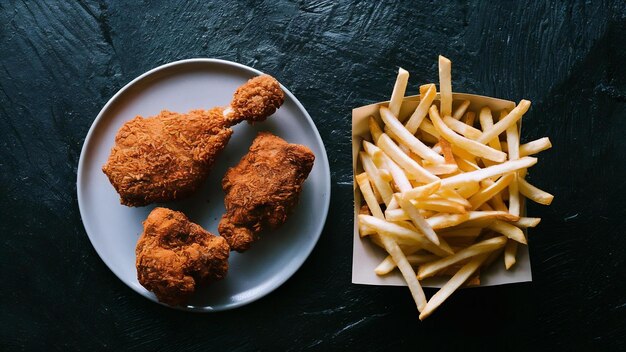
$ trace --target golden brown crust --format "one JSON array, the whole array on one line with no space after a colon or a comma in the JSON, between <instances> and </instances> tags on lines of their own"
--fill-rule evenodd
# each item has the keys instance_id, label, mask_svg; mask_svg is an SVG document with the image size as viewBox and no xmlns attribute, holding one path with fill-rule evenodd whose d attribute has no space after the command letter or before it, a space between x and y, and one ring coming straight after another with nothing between
<instances>
[{"instance_id":1,"label":"golden brown crust","mask_svg":"<svg viewBox=\"0 0 626 352\"><path fill-rule=\"evenodd\" d=\"M268 75L262 75L251 79L245 84L239 87L234 95L230 105L233 110L233 114L230 118L234 124L246 119L249 123L263 121L272 114L284 103L284 93L281 88L279 82L274 78Z\"/></svg>"},{"instance_id":2,"label":"golden brown crust","mask_svg":"<svg viewBox=\"0 0 626 352\"><path fill-rule=\"evenodd\" d=\"M164 202L182 198L196 191L206 177L217 155L226 145L232 133L223 117L221 107L210 110L193 110L186 114L181 114L164 110L159 115L147 118L138 116L123 125L118 132L109 158L102 169L120 196L122 204L129 206L141 206L156 202Z\"/></svg>"},{"instance_id":3,"label":"golden brown crust","mask_svg":"<svg viewBox=\"0 0 626 352\"><path fill-rule=\"evenodd\" d=\"M198 225L189 221L183 213L164 208L155 208L143 223L144 230L138 241L136 248L136 264L138 280L146 289L155 293L159 301L171 305L183 305L198 285L220 280L225 277L228 269L229 246L224 238L213 235Z\"/></svg>"},{"instance_id":4,"label":"golden brown crust","mask_svg":"<svg viewBox=\"0 0 626 352\"><path fill-rule=\"evenodd\" d=\"M138 116L124 124L117 133L114 146L108 160L102 169L120 196L122 204L129 206L143 206L151 203L172 201L185 197L196 191L206 178L215 159L228 142L233 132L229 127L245 119L251 122L264 120L276 111L284 101L284 94L278 82L270 76L264 75L250 80L235 92L229 111L228 117L224 117L224 108L215 108L208 110L195 110L185 114L176 113L165 110L156 116L145 118Z\"/></svg>"},{"instance_id":5,"label":"golden brown crust","mask_svg":"<svg viewBox=\"0 0 626 352\"><path fill-rule=\"evenodd\" d=\"M286 221L289 210L297 204L302 185L312 168L315 157L308 147L296 144L290 144L278 137L266 132L262 132L257 136L248 152L235 167L229 169L222 181L222 186L226 194L225 200L226 212L220 222L218 229L221 235L226 238L232 250L242 252L248 249L264 228L276 228Z\"/></svg>"}]
</instances>

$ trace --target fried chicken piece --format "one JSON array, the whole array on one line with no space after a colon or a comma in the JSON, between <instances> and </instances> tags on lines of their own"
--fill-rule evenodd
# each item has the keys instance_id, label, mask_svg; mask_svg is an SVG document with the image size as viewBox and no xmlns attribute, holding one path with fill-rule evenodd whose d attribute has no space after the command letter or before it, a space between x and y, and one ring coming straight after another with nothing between
<instances>
[{"instance_id":1,"label":"fried chicken piece","mask_svg":"<svg viewBox=\"0 0 626 352\"><path fill-rule=\"evenodd\" d=\"M227 240L232 250L240 252L247 250L258 237L259 233L266 228L275 229L284 223L287 219L289 210L297 204L302 185L312 169L315 157L311 150L304 146L296 144L290 144L278 137L266 132L261 132L254 141L247 154L243 157L238 165L228 170L222 181L222 187L226 194L225 201L226 212L221 219L218 229L221 236Z\"/></svg>"},{"instance_id":2,"label":"fried chicken piece","mask_svg":"<svg viewBox=\"0 0 626 352\"><path fill-rule=\"evenodd\" d=\"M275 79L267 74L253 78L238 88L229 107L225 109L218 107L208 110L194 110L184 114L164 110L156 116L145 118L138 116L124 124L117 133L114 146L108 159L102 169L120 196L121 204L129 206L142 206L155 202L165 202L183 198L195 192L206 178L217 156L225 147L233 132L230 127L244 120L251 123L263 121L280 107L284 101L284 93Z\"/></svg>"},{"instance_id":3,"label":"fried chicken piece","mask_svg":"<svg viewBox=\"0 0 626 352\"><path fill-rule=\"evenodd\" d=\"M136 248L136 265L138 281L148 290L154 292L160 301L169 305L183 305L194 292L197 286L222 279L226 276L228 269L229 246L224 238L213 235L198 225L189 221L183 213L165 208L155 208L143 223L144 230L138 241Z\"/></svg>"}]
</instances>

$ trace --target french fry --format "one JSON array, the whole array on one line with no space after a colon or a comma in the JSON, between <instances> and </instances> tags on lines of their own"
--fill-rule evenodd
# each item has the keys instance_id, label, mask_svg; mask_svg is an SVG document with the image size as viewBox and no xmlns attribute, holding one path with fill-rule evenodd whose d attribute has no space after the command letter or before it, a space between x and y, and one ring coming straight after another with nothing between
<instances>
[{"instance_id":1,"label":"french fry","mask_svg":"<svg viewBox=\"0 0 626 352\"><path fill-rule=\"evenodd\" d=\"M519 190L523 195L537 203L545 205L550 205L554 197L554 196L532 185L525 180L521 178L518 179Z\"/></svg>"},{"instance_id":2,"label":"french fry","mask_svg":"<svg viewBox=\"0 0 626 352\"><path fill-rule=\"evenodd\" d=\"M474 112L470 111L468 111L464 116L461 121L468 125L469 126L473 126L475 122L476 115Z\"/></svg>"},{"instance_id":3,"label":"french fry","mask_svg":"<svg viewBox=\"0 0 626 352\"><path fill-rule=\"evenodd\" d=\"M466 198L462 197L459 193L452 189L448 188L445 189L441 189L437 191L435 195L428 196L432 199L434 196L439 197L458 204L466 208L471 208L471 204Z\"/></svg>"},{"instance_id":4,"label":"french fry","mask_svg":"<svg viewBox=\"0 0 626 352\"><path fill-rule=\"evenodd\" d=\"M375 274L381 276L385 275L393 271L396 267L396 265L391 256L388 255L374 270Z\"/></svg>"},{"instance_id":5,"label":"french fry","mask_svg":"<svg viewBox=\"0 0 626 352\"><path fill-rule=\"evenodd\" d=\"M423 235L417 232L400 225L398 223L394 223L372 216L360 214L357 219L364 225L380 234L384 234L393 237L397 240L402 240L405 242L413 242L416 244L420 244L428 240Z\"/></svg>"},{"instance_id":6,"label":"french fry","mask_svg":"<svg viewBox=\"0 0 626 352\"><path fill-rule=\"evenodd\" d=\"M360 237L364 237L374 235L378 234L377 233L375 230L359 222L358 227Z\"/></svg>"},{"instance_id":7,"label":"french fry","mask_svg":"<svg viewBox=\"0 0 626 352\"><path fill-rule=\"evenodd\" d=\"M407 251L403 250L403 253L405 253L407 260L411 265L411 266L415 266L438 259L439 257L435 255L430 254L407 254ZM376 274L380 276L385 275L394 270L397 266L392 257L388 255L374 270Z\"/></svg>"},{"instance_id":8,"label":"french fry","mask_svg":"<svg viewBox=\"0 0 626 352\"><path fill-rule=\"evenodd\" d=\"M468 212L463 214L441 214L433 216L427 219L426 220L430 227L434 229L441 229L449 227L455 226L469 220L470 216Z\"/></svg>"},{"instance_id":9,"label":"french fry","mask_svg":"<svg viewBox=\"0 0 626 352\"><path fill-rule=\"evenodd\" d=\"M427 197L433 194L439 190L441 183L440 179L436 181L414 188L401 194L402 198L411 200L412 199L422 199Z\"/></svg>"},{"instance_id":10,"label":"french fry","mask_svg":"<svg viewBox=\"0 0 626 352\"><path fill-rule=\"evenodd\" d=\"M439 271L449 266L457 263L463 260L485 253L491 252L497 249L504 247L507 241L507 237L501 236L476 243L452 255L432 262L426 263L420 266L417 276L419 281L432 276Z\"/></svg>"},{"instance_id":11,"label":"french fry","mask_svg":"<svg viewBox=\"0 0 626 352\"><path fill-rule=\"evenodd\" d=\"M484 254L474 258L466 264L436 293L430 299L419 316L419 319L422 320L431 315L452 293L467 281L470 276L474 273L487 258L488 254Z\"/></svg>"},{"instance_id":12,"label":"french fry","mask_svg":"<svg viewBox=\"0 0 626 352\"><path fill-rule=\"evenodd\" d=\"M402 241L397 241L398 245L402 251L402 253L414 253L421 249L422 247L413 243L402 243ZM374 244L383 249L385 249L385 246L384 246L379 234L377 233L376 233L372 235L371 234L370 238ZM438 258L440 258L441 257L436 255L432 254L430 254Z\"/></svg>"},{"instance_id":13,"label":"french fry","mask_svg":"<svg viewBox=\"0 0 626 352\"><path fill-rule=\"evenodd\" d=\"M400 208L399 207L399 206L395 197L392 197L392 200L391 200L389 205L387 205L386 210L391 210Z\"/></svg>"},{"instance_id":14,"label":"french fry","mask_svg":"<svg viewBox=\"0 0 626 352\"><path fill-rule=\"evenodd\" d=\"M527 241L522 230L515 226L503 221L499 220L495 220L486 227L496 232L500 233L513 240L523 244L527 244Z\"/></svg>"},{"instance_id":15,"label":"french fry","mask_svg":"<svg viewBox=\"0 0 626 352\"><path fill-rule=\"evenodd\" d=\"M424 249L434 254L441 256L448 256L452 251L448 248L444 249L439 247L426 238L423 234L401 225L397 223L392 223L372 216L364 215L359 215L357 219L365 224L365 225L374 230L379 234L387 235L392 237L397 241L408 244L420 245Z\"/></svg>"},{"instance_id":16,"label":"french fry","mask_svg":"<svg viewBox=\"0 0 626 352\"><path fill-rule=\"evenodd\" d=\"M384 181L381 177L378 169L368 154L364 152L360 152L360 156L362 165L364 170L372 181L376 189L380 194L384 203L387 205L390 201L393 193L389 183Z\"/></svg>"},{"instance_id":17,"label":"french fry","mask_svg":"<svg viewBox=\"0 0 626 352\"><path fill-rule=\"evenodd\" d=\"M490 201L490 204L493 206L494 210L505 212L509 212L508 208L504 202L502 197L502 193L495 195Z\"/></svg>"},{"instance_id":18,"label":"french fry","mask_svg":"<svg viewBox=\"0 0 626 352\"><path fill-rule=\"evenodd\" d=\"M475 156L461 148L455 145L451 145L452 151L455 156L455 160L458 164L459 163L459 159L461 159L467 162L475 165L476 163Z\"/></svg>"},{"instance_id":19,"label":"french fry","mask_svg":"<svg viewBox=\"0 0 626 352\"><path fill-rule=\"evenodd\" d=\"M398 146L402 151L404 153L419 164L421 165L423 159L419 156L414 153L404 144L396 137L392 137L392 135L388 134L392 139L394 141L398 144ZM386 126L385 129L386 133L390 132Z\"/></svg>"},{"instance_id":20,"label":"french fry","mask_svg":"<svg viewBox=\"0 0 626 352\"><path fill-rule=\"evenodd\" d=\"M444 159L446 164L452 164L456 165L456 160L455 162L454 156L451 145L447 140L440 138L438 144L440 146L442 154L444 155Z\"/></svg>"},{"instance_id":21,"label":"french fry","mask_svg":"<svg viewBox=\"0 0 626 352\"><path fill-rule=\"evenodd\" d=\"M458 166L461 171L465 172L469 172L479 170L482 168L473 162L462 158L458 158L456 159L455 159Z\"/></svg>"},{"instance_id":22,"label":"french fry","mask_svg":"<svg viewBox=\"0 0 626 352\"><path fill-rule=\"evenodd\" d=\"M519 151L520 157L536 154L540 152L548 149L552 147L552 145L548 137L544 137L524 144L519 147Z\"/></svg>"},{"instance_id":23,"label":"french fry","mask_svg":"<svg viewBox=\"0 0 626 352\"><path fill-rule=\"evenodd\" d=\"M516 216L504 211L500 211L494 210L496 211L471 211L468 213L470 217L469 217L468 221L472 221L488 219L493 219L505 221L518 221L520 216Z\"/></svg>"},{"instance_id":24,"label":"french fry","mask_svg":"<svg viewBox=\"0 0 626 352\"><path fill-rule=\"evenodd\" d=\"M402 142L400 138L386 125L385 125L383 129L383 132L389 136L394 142L398 144L407 155L410 150L406 145L402 144Z\"/></svg>"},{"instance_id":25,"label":"french fry","mask_svg":"<svg viewBox=\"0 0 626 352\"><path fill-rule=\"evenodd\" d=\"M382 154L384 155L384 160L385 164L390 171L395 184L399 191L404 192L402 191L407 191L413 188L411 184L403 170L390 158L386 154Z\"/></svg>"},{"instance_id":26,"label":"french fry","mask_svg":"<svg viewBox=\"0 0 626 352\"><path fill-rule=\"evenodd\" d=\"M479 182L475 181L467 181L457 186L459 187L456 188L456 192L463 197L467 199L480 190Z\"/></svg>"},{"instance_id":27,"label":"french fry","mask_svg":"<svg viewBox=\"0 0 626 352\"><path fill-rule=\"evenodd\" d=\"M509 173L499 178L497 182L486 188L482 189L471 197L469 201L472 210L476 209L490 199L496 195L508 186L514 178L514 173Z\"/></svg>"},{"instance_id":28,"label":"french fry","mask_svg":"<svg viewBox=\"0 0 626 352\"><path fill-rule=\"evenodd\" d=\"M519 217L521 218L517 221L511 223L515 226L521 228L536 227L539 223L541 220L541 218L523 217Z\"/></svg>"},{"instance_id":29,"label":"french fry","mask_svg":"<svg viewBox=\"0 0 626 352\"><path fill-rule=\"evenodd\" d=\"M382 204L384 203L380 194L376 188L374 187L372 187L373 192L376 199L377 203ZM368 177L371 185L373 183L372 179Z\"/></svg>"},{"instance_id":30,"label":"french fry","mask_svg":"<svg viewBox=\"0 0 626 352\"><path fill-rule=\"evenodd\" d=\"M418 309L421 312L426 305L426 298L413 269L403 253L395 241L390 237L383 235L382 234L381 239L385 248L396 263L406 282L412 295Z\"/></svg>"},{"instance_id":31,"label":"french fry","mask_svg":"<svg viewBox=\"0 0 626 352\"><path fill-rule=\"evenodd\" d=\"M424 210L420 209L420 215L421 213L425 220L433 216L437 215L437 213L433 211L428 210Z\"/></svg>"},{"instance_id":32,"label":"french fry","mask_svg":"<svg viewBox=\"0 0 626 352\"><path fill-rule=\"evenodd\" d=\"M504 255L505 268L508 270L516 263L516 255L518 247L518 242L517 242L513 240L509 240L505 246Z\"/></svg>"},{"instance_id":33,"label":"french fry","mask_svg":"<svg viewBox=\"0 0 626 352\"><path fill-rule=\"evenodd\" d=\"M495 204L499 208L496 210L503 211L507 211L508 213L508 208L504 204L502 200L502 195L506 192L508 197L507 188L504 188L504 189L494 195L490 200L491 203ZM495 180L500 179L496 177L492 178L489 178L484 180L480 182L481 186L481 188L486 188L492 186L495 182L492 180L497 179ZM500 204L504 205L501 209ZM507 175L507 174L504 175L500 177L503 177Z\"/></svg>"},{"instance_id":34,"label":"french fry","mask_svg":"<svg viewBox=\"0 0 626 352\"><path fill-rule=\"evenodd\" d=\"M368 120L368 124L371 136L372 136L372 141L377 144L377 141L380 136L383 132L381 128L378 123L373 116L370 116Z\"/></svg>"},{"instance_id":35,"label":"french fry","mask_svg":"<svg viewBox=\"0 0 626 352\"><path fill-rule=\"evenodd\" d=\"M389 108L394 116L399 116L399 114L402 103L405 93L409 77L409 72L399 67L398 73L389 104Z\"/></svg>"},{"instance_id":36,"label":"french fry","mask_svg":"<svg viewBox=\"0 0 626 352\"><path fill-rule=\"evenodd\" d=\"M483 133L493 127L493 117L491 111L488 107L483 107L480 112L479 119ZM499 138L495 138L488 142L488 145L497 150L501 151L503 150L501 146Z\"/></svg>"},{"instance_id":37,"label":"french fry","mask_svg":"<svg viewBox=\"0 0 626 352\"><path fill-rule=\"evenodd\" d=\"M439 133L434 126L429 120L425 119L424 119L420 125L419 128L420 131L424 132L438 140L440 139L440 135Z\"/></svg>"},{"instance_id":38,"label":"french fry","mask_svg":"<svg viewBox=\"0 0 626 352\"><path fill-rule=\"evenodd\" d=\"M486 227L492 223L496 220L504 221L509 222L514 222L519 220L519 217L512 215L507 212L503 211L484 211L470 211L467 213L468 217L463 221L459 222L454 226L458 228L460 227L464 228L471 227ZM439 214L428 219L440 216L446 216L446 214Z\"/></svg>"},{"instance_id":39,"label":"french fry","mask_svg":"<svg viewBox=\"0 0 626 352\"><path fill-rule=\"evenodd\" d=\"M429 172L403 152L391 139L388 135L383 133L378 140L378 147L382 149L386 154L388 156L409 174L410 178L421 180L425 182L433 182L439 180L439 178Z\"/></svg>"},{"instance_id":40,"label":"french fry","mask_svg":"<svg viewBox=\"0 0 626 352\"><path fill-rule=\"evenodd\" d=\"M384 166L384 163L383 154L382 150L375 145L365 140L364 139L362 143L363 145L363 149L371 158L377 168L380 168Z\"/></svg>"},{"instance_id":41,"label":"french fry","mask_svg":"<svg viewBox=\"0 0 626 352\"><path fill-rule=\"evenodd\" d=\"M514 173L514 178L509 185L509 204L508 209L511 214L519 216L521 211L521 201L518 189L518 182L521 178L518 173ZM506 131L508 152L509 160L519 160L519 136L517 124L513 124L506 129ZM501 121L507 117L505 117L500 120Z\"/></svg>"},{"instance_id":42,"label":"french fry","mask_svg":"<svg viewBox=\"0 0 626 352\"><path fill-rule=\"evenodd\" d=\"M456 119L454 120L459 120L463 117L467 110L470 104L470 101L468 100L464 100L457 108L452 115L452 118Z\"/></svg>"},{"instance_id":43,"label":"french fry","mask_svg":"<svg viewBox=\"0 0 626 352\"><path fill-rule=\"evenodd\" d=\"M390 182L394 179L393 178L390 172L386 169L384 164L382 164L382 162L380 166L375 164L376 166L380 168L378 169L380 177L386 182Z\"/></svg>"},{"instance_id":44,"label":"french fry","mask_svg":"<svg viewBox=\"0 0 626 352\"><path fill-rule=\"evenodd\" d=\"M462 135L472 140L477 140L482 135L481 131L461 121L455 119L449 116L443 118L444 123L453 131Z\"/></svg>"},{"instance_id":45,"label":"french fry","mask_svg":"<svg viewBox=\"0 0 626 352\"><path fill-rule=\"evenodd\" d=\"M424 99L425 97L425 95L432 85L433 86L436 88L435 84L431 83L426 84L420 85L419 89L420 99Z\"/></svg>"},{"instance_id":46,"label":"french fry","mask_svg":"<svg viewBox=\"0 0 626 352\"><path fill-rule=\"evenodd\" d=\"M441 257L449 255L455 253L446 241L440 238L440 242L439 247L435 244L428 240L424 240L418 244L423 250L430 252L437 255ZM408 221L402 221L395 224L415 232L418 232L423 239L427 239L426 238L423 233L414 226L412 222ZM402 240L397 241L402 246L415 244L410 241L405 242ZM421 209L419 214L425 215Z\"/></svg>"},{"instance_id":47,"label":"french fry","mask_svg":"<svg viewBox=\"0 0 626 352\"><path fill-rule=\"evenodd\" d=\"M380 107L380 113L381 117L386 126L397 136L402 144L406 145L409 149L423 158L434 163L441 163L445 162L444 158L440 155L436 153L417 138L412 133L408 131L390 110L384 107Z\"/></svg>"},{"instance_id":48,"label":"french fry","mask_svg":"<svg viewBox=\"0 0 626 352\"><path fill-rule=\"evenodd\" d=\"M364 149L370 156L378 168L379 164L382 167L389 173L389 181L393 180L397 188L401 191L405 191L409 190L413 188L410 183L403 170L384 153L381 149L374 145L366 141L363 141Z\"/></svg>"},{"instance_id":49,"label":"french fry","mask_svg":"<svg viewBox=\"0 0 626 352\"><path fill-rule=\"evenodd\" d=\"M411 220L409 216L404 210L400 208L401 209L386 209L385 212L385 219L388 221L393 222L406 221Z\"/></svg>"},{"instance_id":50,"label":"french fry","mask_svg":"<svg viewBox=\"0 0 626 352\"><path fill-rule=\"evenodd\" d=\"M407 122L406 122L405 127L413 136L417 131L425 117L427 116L429 107L430 107L436 95L436 88L434 84L428 86L428 88L422 96L418 105L416 109Z\"/></svg>"},{"instance_id":51,"label":"french fry","mask_svg":"<svg viewBox=\"0 0 626 352\"><path fill-rule=\"evenodd\" d=\"M389 254L374 270L375 273L380 276L385 275L394 270L397 266L395 262ZM409 260L409 256L416 252L420 250L420 246L400 246L402 251L411 265L415 265ZM437 259L438 257L434 255L421 255L419 256L425 259L431 258L435 258L428 260L424 261L424 262Z\"/></svg>"},{"instance_id":52,"label":"french fry","mask_svg":"<svg viewBox=\"0 0 626 352\"><path fill-rule=\"evenodd\" d=\"M424 200L418 200L412 201L417 209L429 210L442 213L456 213L460 214L468 212L463 206L453 202L441 198L435 199L428 198Z\"/></svg>"},{"instance_id":53,"label":"french fry","mask_svg":"<svg viewBox=\"0 0 626 352\"><path fill-rule=\"evenodd\" d=\"M398 245L403 252L408 253L413 253L421 248L421 246L413 244L413 243L408 244L406 243L402 243L402 241L397 241ZM369 236L369 237L374 244L384 250L385 249L379 234L373 230L368 230L370 231L374 231L374 233L370 235Z\"/></svg>"},{"instance_id":54,"label":"french fry","mask_svg":"<svg viewBox=\"0 0 626 352\"><path fill-rule=\"evenodd\" d=\"M478 170L464 173L449 177L441 180L441 187L446 188L456 188L468 182L479 182L485 179L526 168L527 168L537 163L537 159L532 157L524 157L517 160L508 161L503 163Z\"/></svg>"},{"instance_id":55,"label":"french fry","mask_svg":"<svg viewBox=\"0 0 626 352\"><path fill-rule=\"evenodd\" d=\"M356 176L356 179L364 199L369 209L373 216L378 217L376 218L384 219L384 215L379 205L374 196L368 177L366 173L363 173Z\"/></svg>"},{"instance_id":56,"label":"french fry","mask_svg":"<svg viewBox=\"0 0 626 352\"><path fill-rule=\"evenodd\" d=\"M417 207L410 200L403 197L398 197L398 202L401 208L408 214L410 219L416 228L422 232L430 241L437 245L440 245L440 241L437 235L432 228L428 223L420 214Z\"/></svg>"},{"instance_id":57,"label":"french fry","mask_svg":"<svg viewBox=\"0 0 626 352\"><path fill-rule=\"evenodd\" d=\"M451 144L456 145L473 155L498 162L503 162L506 158L506 154L473 140L464 137L457 134L446 125L440 117L436 106L432 105L429 111L430 118L437 131L444 139L448 140Z\"/></svg>"},{"instance_id":58,"label":"french fry","mask_svg":"<svg viewBox=\"0 0 626 352\"><path fill-rule=\"evenodd\" d=\"M394 209L385 209L385 219L388 221L393 222L410 221L410 217L404 210L400 208ZM426 219L438 213L428 210L418 209L420 215Z\"/></svg>"},{"instance_id":59,"label":"french fry","mask_svg":"<svg viewBox=\"0 0 626 352\"><path fill-rule=\"evenodd\" d=\"M451 74L451 61L448 59L440 55L439 58L439 69L440 91L441 108L443 116L452 116L452 97Z\"/></svg>"},{"instance_id":60,"label":"french fry","mask_svg":"<svg viewBox=\"0 0 626 352\"><path fill-rule=\"evenodd\" d=\"M517 106L513 109L503 118L502 118L488 130L484 131L480 138L477 141L480 143L485 144L489 142L493 139L498 137L502 133L510 126L515 126L518 120L527 112L531 105L530 101L525 100L521 100Z\"/></svg>"},{"instance_id":61,"label":"french fry","mask_svg":"<svg viewBox=\"0 0 626 352\"><path fill-rule=\"evenodd\" d=\"M423 165L426 170L434 175L445 175L454 173L458 170L458 166L455 164L449 164L445 164Z\"/></svg>"},{"instance_id":62,"label":"french fry","mask_svg":"<svg viewBox=\"0 0 626 352\"><path fill-rule=\"evenodd\" d=\"M521 201L518 188L518 180L522 179L516 174L518 173L514 173L514 178L510 184L508 189L509 191L509 202L508 209L511 214L520 216Z\"/></svg>"}]
</instances>

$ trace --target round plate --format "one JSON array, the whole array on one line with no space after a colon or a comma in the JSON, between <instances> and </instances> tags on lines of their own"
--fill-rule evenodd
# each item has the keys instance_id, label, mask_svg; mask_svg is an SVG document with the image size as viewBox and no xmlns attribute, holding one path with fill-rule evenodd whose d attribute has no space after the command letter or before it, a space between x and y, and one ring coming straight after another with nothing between
<instances>
[{"instance_id":1,"label":"round plate","mask_svg":"<svg viewBox=\"0 0 626 352\"><path fill-rule=\"evenodd\" d=\"M138 293L156 302L157 298L138 283L135 265L135 246L142 229L142 223L155 205L136 208L127 207L120 204L118 195L101 169L113 147L115 135L123 123L138 115L146 117L155 115L164 109L180 112L203 108L228 105L236 88L261 72L237 63L214 59L190 59L167 64L147 72L126 85L104 106L91 127L84 142L78 167L77 190L79 207L84 226L92 244L103 261L121 280ZM203 312L225 310L244 305L262 297L281 285L298 270L313 249L322 231L328 211L330 198L330 177L328 160L323 143L311 118L293 94L283 86L286 96L283 106L264 122L251 125L243 122L233 128L234 133L228 145L219 156L203 188L187 199L159 205L184 212L190 220L217 235L217 225L224 211L224 193L221 187L221 180L227 169L237 164L246 152L259 131L268 131L290 142L308 146L316 156L314 166L303 187L299 202L284 225L275 231L262 233L262 238L243 254L230 252L228 277L199 289L190 300L188 306L176 308Z\"/></svg>"}]
</instances>

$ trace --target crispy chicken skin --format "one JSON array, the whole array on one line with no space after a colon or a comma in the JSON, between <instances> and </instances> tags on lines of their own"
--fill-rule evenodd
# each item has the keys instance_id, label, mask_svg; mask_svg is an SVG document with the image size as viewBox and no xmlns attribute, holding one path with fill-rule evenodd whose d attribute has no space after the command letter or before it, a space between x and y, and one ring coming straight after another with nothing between
<instances>
[{"instance_id":1,"label":"crispy chicken skin","mask_svg":"<svg viewBox=\"0 0 626 352\"><path fill-rule=\"evenodd\" d=\"M136 265L138 281L147 289L155 293L160 302L170 305L183 305L194 292L197 286L222 279L226 276L228 269L229 246L224 238L213 235L198 225L189 221L183 213L165 208L155 208L143 223L144 230L139 239L136 248Z\"/></svg>"},{"instance_id":2,"label":"crispy chicken skin","mask_svg":"<svg viewBox=\"0 0 626 352\"><path fill-rule=\"evenodd\" d=\"M280 107L284 101L284 94L278 82L272 76L262 75L252 79L237 89L230 106L226 108L217 107L210 110L194 110L184 114L164 110L156 116L145 118L138 116L124 124L117 133L114 146L106 163L102 169L120 196L121 203L128 206L142 206L155 202L167 202L185 197L196 191L206 178L218 154L224 149L232 134L231 126L245 120L249 122L258 122L263 121Z\"/></svg>"},{"instance_id":3,"label":"crispy chicken skin","mask_svg":"<svg viewBox=\"0 0 626 352\"><path fill-rule=\"evenodd\" d=\"M235 167L229 169L222 181L222 187L226 194L225 201L226 212L221 219L218 229L221 236L227 240L232 250L240 252L247 250L258 237L259 233L266 228L275 229L284 223L287 219L288 212L297 204L302 185L312 169L315 157L310 149L301 145L288 143L282 139L269 133L261 132L254 141L248 152Z\"/></svg>"},{"instance_id":4,"label":"crispy chicken skin","mask_svg":"<svg viewBox=\"0 0 626 352\"><path fill-rule=\"evenodd\" d=\"M242 86L237 89L230 104L230 108L234 112L228 116L231 126L245 120L250 123L263 121L280 107L284 101L284 94L277 80L268 75L263 75L252 79Z\"/></svg>"}]
</instances>

